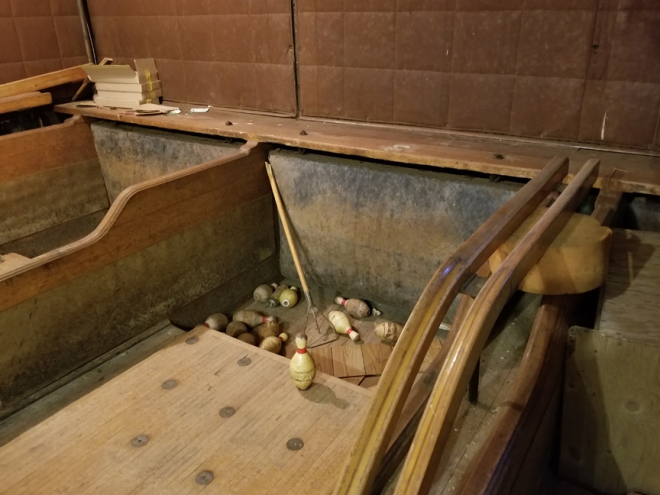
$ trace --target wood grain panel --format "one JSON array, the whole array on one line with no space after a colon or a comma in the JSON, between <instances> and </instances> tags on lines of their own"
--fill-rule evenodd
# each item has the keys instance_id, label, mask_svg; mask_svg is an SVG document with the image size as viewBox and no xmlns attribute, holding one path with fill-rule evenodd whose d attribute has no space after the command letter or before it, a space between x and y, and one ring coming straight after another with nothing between
<instances>
[{"instance_id":1,"label":"wood grain panel","mask_svg":"<svg viewBox=\"0 0 660 495\"><path fill-rule=\"evenodd\" d=\"M94 145L93 138L89 125L76 121L23 132L0 136L0 155L3 159L0 168L0 183L13 180L17 178L47 171L56 168L96 159L97 153Z\"/></svg>"},{"instance_id":2,"label":"wood grain panel","mask_svg":"<svg viewBox=\"0 0 660 495\"><path fill-rule=\"evenodd\" d=\"M0 114L29 109L35 107L47 105L52 103L52 98L50 93L31 92L15 96L0 98Z\"/></svg>"},{"instance_id":3,"label":"wood grain panel","mask_svg":"<svg viewBox=\"0 0 660 495\"><path fill-rule=\"evenodd\" d=\"M109 204L101 169L97 158L85 162L56 168L18 178L9 182L0 182L0 210L3 214L0 218L0 245L107 208Z\"/></svg>"}]
</instances>

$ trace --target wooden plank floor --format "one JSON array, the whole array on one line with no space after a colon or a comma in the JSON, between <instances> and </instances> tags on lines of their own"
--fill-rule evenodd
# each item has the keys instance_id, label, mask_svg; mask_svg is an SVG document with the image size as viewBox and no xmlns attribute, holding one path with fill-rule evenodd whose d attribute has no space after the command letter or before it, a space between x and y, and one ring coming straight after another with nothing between
<instances>
[{"instance_id":1,"label":"wooden plank floor","mask_svg":"<svg viewBox=\"0 0 660 495\"><path fill-rule=\"evenodd\" d=\"M0 449L0 494L45 494L62 493L81 494L196 493L203 490L207 493L237 494L328 493L332 491L342 462L361 422L362 412L371 395L371 391L320 373L311 389L300 393L290 381L287 360L203 327L198 328L20 436ZM204 471L211 471L215 478L207 485L198 484L196 478ZM287 450L287 440L301 438L305 445L298 451ZM230 418L218 413L228 406L236 410ZM141 435L149 437L147 443L135 440ZM177 381L173 388L167 386L168 379Z\"/></svg>"}]
</instances>

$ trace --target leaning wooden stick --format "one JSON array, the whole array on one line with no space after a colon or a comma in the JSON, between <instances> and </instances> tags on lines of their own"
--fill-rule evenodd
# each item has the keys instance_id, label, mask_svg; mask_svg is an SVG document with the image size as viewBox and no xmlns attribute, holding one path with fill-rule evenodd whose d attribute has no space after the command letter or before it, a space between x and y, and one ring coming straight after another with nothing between
<instances>
[{"instance_id":1,"label":"leaning wooden stick","mask_svg":"<svg viewBox=\"0 0 660 495\"><path fill-rule=\"evenodd\" d=\"M311 295L304 272L301 265L297 251L290 228L286 213L278 187L274 177L270 163L266 162L266 168L280 218L282 222L283 229L291 252L295 267L303 289L308 304L307 319L311 314L314 319L318 332L322 337L322 343L330 342L337 339L333 326L322 313L314 304ZM327 323L325 331L320 330L318 320L320 315ZM307 327L307 322L306 320L304 332L306 333ZM321 342L316 340L317 345Z\"/></svg>"},{"instance_id":2,"label":"leaning wooden stick","mask_svg":"<svg viewBox=\"0 0 660 495\"><path fill-rule=\"evenodd\" d=\"M407 457L395 491L396 494L427 494L431 488L433 479L473 369L481 353L491 329L504 306L527 273L541 257L556 235L561 231L573 212L588 192L598 176L599 161L590 159L582 168L556 201L523 238L493 275L488 280L475 300L449 349Z\"/></svg>"},{"instance_id":3,"label":"leaning wooden stick","mask_svg":"<svg viewBox=\"0 0 660 495\"><path fill-rule=\"evenodd\" d=\"M380 380L375 395L366 412L363 427L346 463L334 494L368 494L412 385L439 325L462 286L488 259L495 249L511 235L531 212L535 210L568 173L568 158L557 157L552 160L527 184L474 233L454 254L442 264L426 287L407 322Z\"/></svg>"}]
</instances>

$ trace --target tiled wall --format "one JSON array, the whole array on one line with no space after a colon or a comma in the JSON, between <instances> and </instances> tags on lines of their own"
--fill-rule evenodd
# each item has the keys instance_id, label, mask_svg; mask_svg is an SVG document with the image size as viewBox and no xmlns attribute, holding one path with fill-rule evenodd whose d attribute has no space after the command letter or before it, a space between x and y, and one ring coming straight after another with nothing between
<instances>
[{"instance_id":1,"label":"tiled wall","mask_svg":"<svg viewBox=\"0 0 660 495\"><path fill-rule=\"evenodd\" d=\"M658 124L660 105L660 1L642 0L297 0L299 73L302 115L408 124L657 148L660 143Z\"/></svg>"},{"instance_id":2,"label":"tiled wall","mask_svg":"<svg viewBox=\"0 0 660 495\"><path fill-rule=\"evenodd\" d=\"M296 108L291 5L291 0L88 0L93 32L99 57L110 56L119 61L128 61L134 58L153 57L159 70L165 99L248 109L295 114Z\"/></svg>"},{"instance_id":3,"label":"tiled wall","mask_svg":"<svg viewBox=\"0 0 660 495\"><path fill-rule=\"evenodd\" d=\"M87 59L77 7L76 0L0 0L0 84L31 76L72 66L87 63Z\"/></svg>"}]
</instances>

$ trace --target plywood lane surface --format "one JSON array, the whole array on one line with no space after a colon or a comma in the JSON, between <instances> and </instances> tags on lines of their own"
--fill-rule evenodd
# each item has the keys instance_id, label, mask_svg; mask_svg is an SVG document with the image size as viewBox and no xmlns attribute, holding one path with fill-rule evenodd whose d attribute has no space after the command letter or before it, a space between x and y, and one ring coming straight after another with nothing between
<instances>
[{"instance_id":1,"label":"plywood lane surface","mask_svg":"<svg viewBox=\"0 0 660 495\"><path fill-rule=\"evenodd\" d=\"M200 326L171 346L158 352L105 385L79 400L0 449L0 494L104 493L113 494L163 493L180 494L197 492L231 494L331 493L341 464L361 423L362 412L371 395L369 391L324 374L318 374L315 383L307 392L298 391L289 379L288 360ZM304 445L300 450L289 450L287 441L300 438ZM219 413L233 407L234 414Z\"/></svg>"},{"instance_id":2,"label":"plywood lane surface","mask_svg":"<svg viewBox=\"0 0 660 495\"><path fill-rule=\"evenodd\" d=\"M623 230L614 230L610 255L610 265L604 291L603 301L598 328L600 333L614 337L660 346L660 332L658 328L660 293L660 233Z\"/></svg>"}]
</instances>

